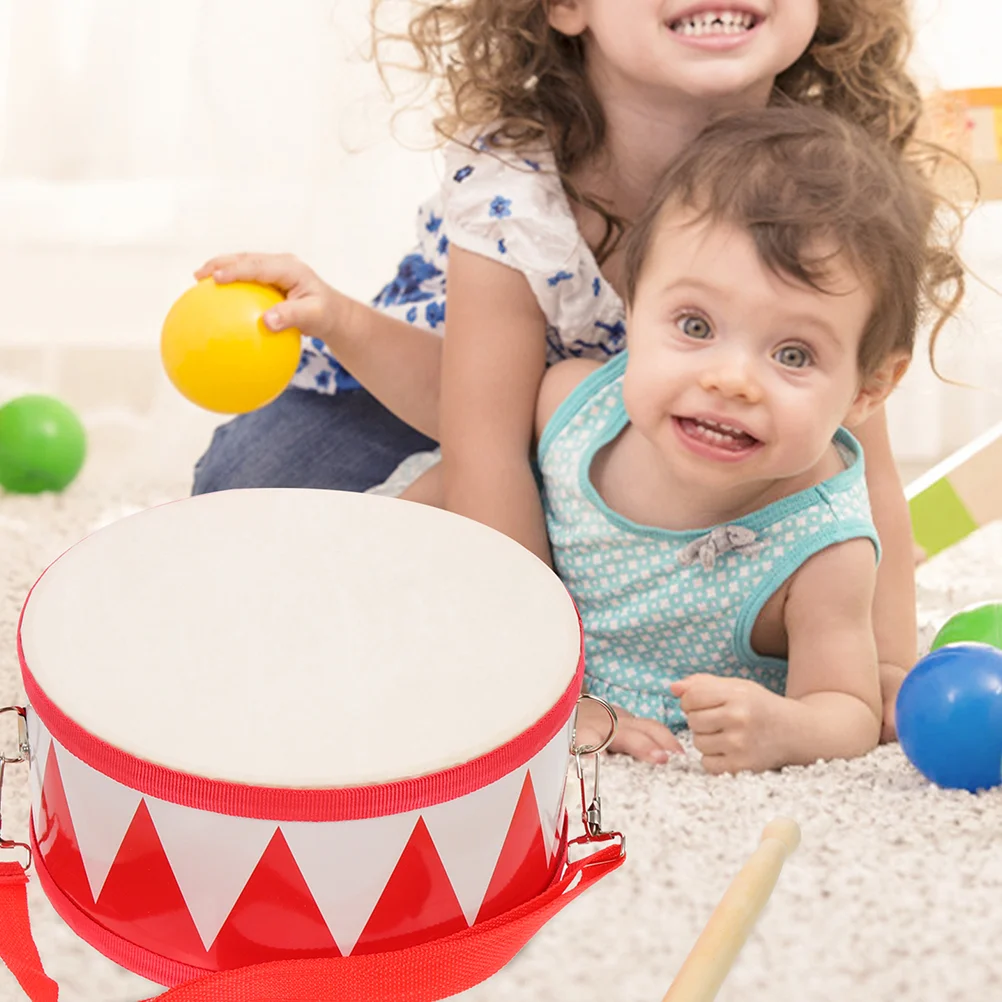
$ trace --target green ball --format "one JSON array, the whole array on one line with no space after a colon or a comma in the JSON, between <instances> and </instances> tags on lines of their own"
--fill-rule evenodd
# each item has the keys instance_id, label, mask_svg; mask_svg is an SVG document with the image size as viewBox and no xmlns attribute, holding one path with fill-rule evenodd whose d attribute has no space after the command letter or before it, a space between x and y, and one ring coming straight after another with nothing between
<instances>
[{"instance_id":1,"label":"green ball","mask_svg":"<svg viewBox=\"0 0 1002 1002\"><path fill-rule=\"evenodd\" d=\"M931 650L935 650L948 644L972 642L987 644L1002 650L1002 602L987 602L968 607L951 617L940 629L934 639Z\"/></svg>"},{"instance_id":2,"label":"green ball","mask_svg":"<svg viewBox=\"0 0 1002 1002\"><path fill-rule=\"evenodd\" d=\"M72 410L56 398L33 393L13 399L0 408L0 488L13 493L37 493L45 491L61 491L75 478L83 464L86 452L86 436L82 425Z\"/></svg>"}]
</instances>

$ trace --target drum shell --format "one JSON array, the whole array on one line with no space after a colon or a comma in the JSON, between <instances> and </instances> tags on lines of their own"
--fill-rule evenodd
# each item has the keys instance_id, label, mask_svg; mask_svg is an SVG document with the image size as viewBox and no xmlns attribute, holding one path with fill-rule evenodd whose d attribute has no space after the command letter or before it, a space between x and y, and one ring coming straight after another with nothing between
<instances>
[{"instance_id":1,"label":"drum shell","mask_svg":"<svg viewBox=\"0 0 1002 1002\"><path fill-rule=\"evenodd\" d=\"M121 965L162 984L176 984L205 973L275 960L369 953L402 948L446 936L514 908L543 891L558 871L567 848L564 798L572 725L569 700L554 714L557 730L533 756L499 777L449 799L375 816L319 820L318 810L341 814L339 791L330 791L326 809L319 791L284 791L288 808L276 819L204 810L205 782L131 762L67 722L38 690L28 711L33 848L39 879L56 910L79 935ZM219 806L228 810L254 803L253 790L216 790ZM360 792L369 805L407 803L406 792L374 788ZM114 763L115 780L79 756L83 752ZM461 785L476 783L476 763L453 778ZM190 806L192 785L202 796L202 806ZM132 772L132 784L123 783L123 765ZM272 806L283 791L268 791Z\"/></svg>"}]
</instances>

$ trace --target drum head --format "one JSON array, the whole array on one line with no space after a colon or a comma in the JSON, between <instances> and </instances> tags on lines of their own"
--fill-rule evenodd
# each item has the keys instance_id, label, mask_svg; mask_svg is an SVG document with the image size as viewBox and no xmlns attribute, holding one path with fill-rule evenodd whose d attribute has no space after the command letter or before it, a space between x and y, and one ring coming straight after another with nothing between
<instances>
[{"instance_id":1,"label":"drum head","mask_svg":"<svg viewBox=\"0 0 1002 1002\"><path fill-rule=\"evenodd\" d=\"M494 530L448 512L396 499L329 491L269 489L228 491L190 498L132 515L91 535L65 553L42 575L25 605L20 633L24 662L45 695L74 722L113 746L159 765L211 779L290 788L321 788L376 784L437 772L486 754L535 724L560 698L574 678L580 655L579 625L574 605L556 574L523 547Z\"/></svg>"}]
</instances>

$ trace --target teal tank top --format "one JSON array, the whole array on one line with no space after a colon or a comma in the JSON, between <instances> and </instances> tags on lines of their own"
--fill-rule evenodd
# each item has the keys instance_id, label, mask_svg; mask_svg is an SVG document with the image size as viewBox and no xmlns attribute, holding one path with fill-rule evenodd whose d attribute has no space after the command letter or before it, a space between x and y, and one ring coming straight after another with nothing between
<instances>
[{"instance_id":1,"label":"teal tank top","mask_svg":"<svg viewBox=\"0 0 1002 1002\"><path fill-rule=\"evenodd\" d=\"M611 441L629 424L621 393L627 355L625 351L583 380L559 407L544 430L538 449L545 511L555 566L580 610L585 633L587 690L637 715L658 720L677 731L685 727L685 718L669 689L671 682L698 672L751 679L782 695L786 690L787 660L757 654L750 643L753 626L766 601L808 558L831 545L859 537L872 540L877 561L881 550L869 506L861 445L846 429L839 429L834 441L846 468L829 479L724 525L689 531L675 531L638 524L608 508L588 477L596 452Z\"/></svg>"}]
</instances>

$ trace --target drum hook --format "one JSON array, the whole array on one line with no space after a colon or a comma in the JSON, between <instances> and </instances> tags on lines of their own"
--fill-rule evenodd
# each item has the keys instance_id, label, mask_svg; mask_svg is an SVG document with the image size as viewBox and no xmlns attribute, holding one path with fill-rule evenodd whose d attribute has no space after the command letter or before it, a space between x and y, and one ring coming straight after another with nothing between
<instances>
[{"instance_id":1,"label":"drum hook","mask_svg":"<svg viewBox=\"0 0 1002 1002\"><path fill-rule=\"evenodd\" d=\"M601 754L612 742L617 732L618 720L615 709L603 699L588 693L582 693L578 703L578 709L582 700L588 699L598 703L606 712L610 719L610 729L604 740L598 744L592 745L578 746L576 742L577 710L575 714L575 734L571 750L575 760L576 772L580 788L582 808L582 821L585 831L584 841L604 841L616 834L603 830L602 825L602 812L600 788L600 770ZM583 761L584 757L592 757L594 761L594 769L591 798L586 791L585 771Z\"/></svg>"},{"instance_id":2,"label":"drum hook","mask_svg":"<svg viewBox=\"0 0 1002 1002\"><path fill-rule=\"evenodd\" d=\"M2 807L3 783L5 770L7 765L20 763L28 760L30 752L27 730L25 707L16 706L0 707L0 716L7 713L16 713L18 722L17 755L8 755L0 748L0 850L22 849L26 852L27 861L23 868L26 872L30 869L32 862L32 854L31 847L26 843L7 839L3 836Z\"/></svg>"}]
</instances>

